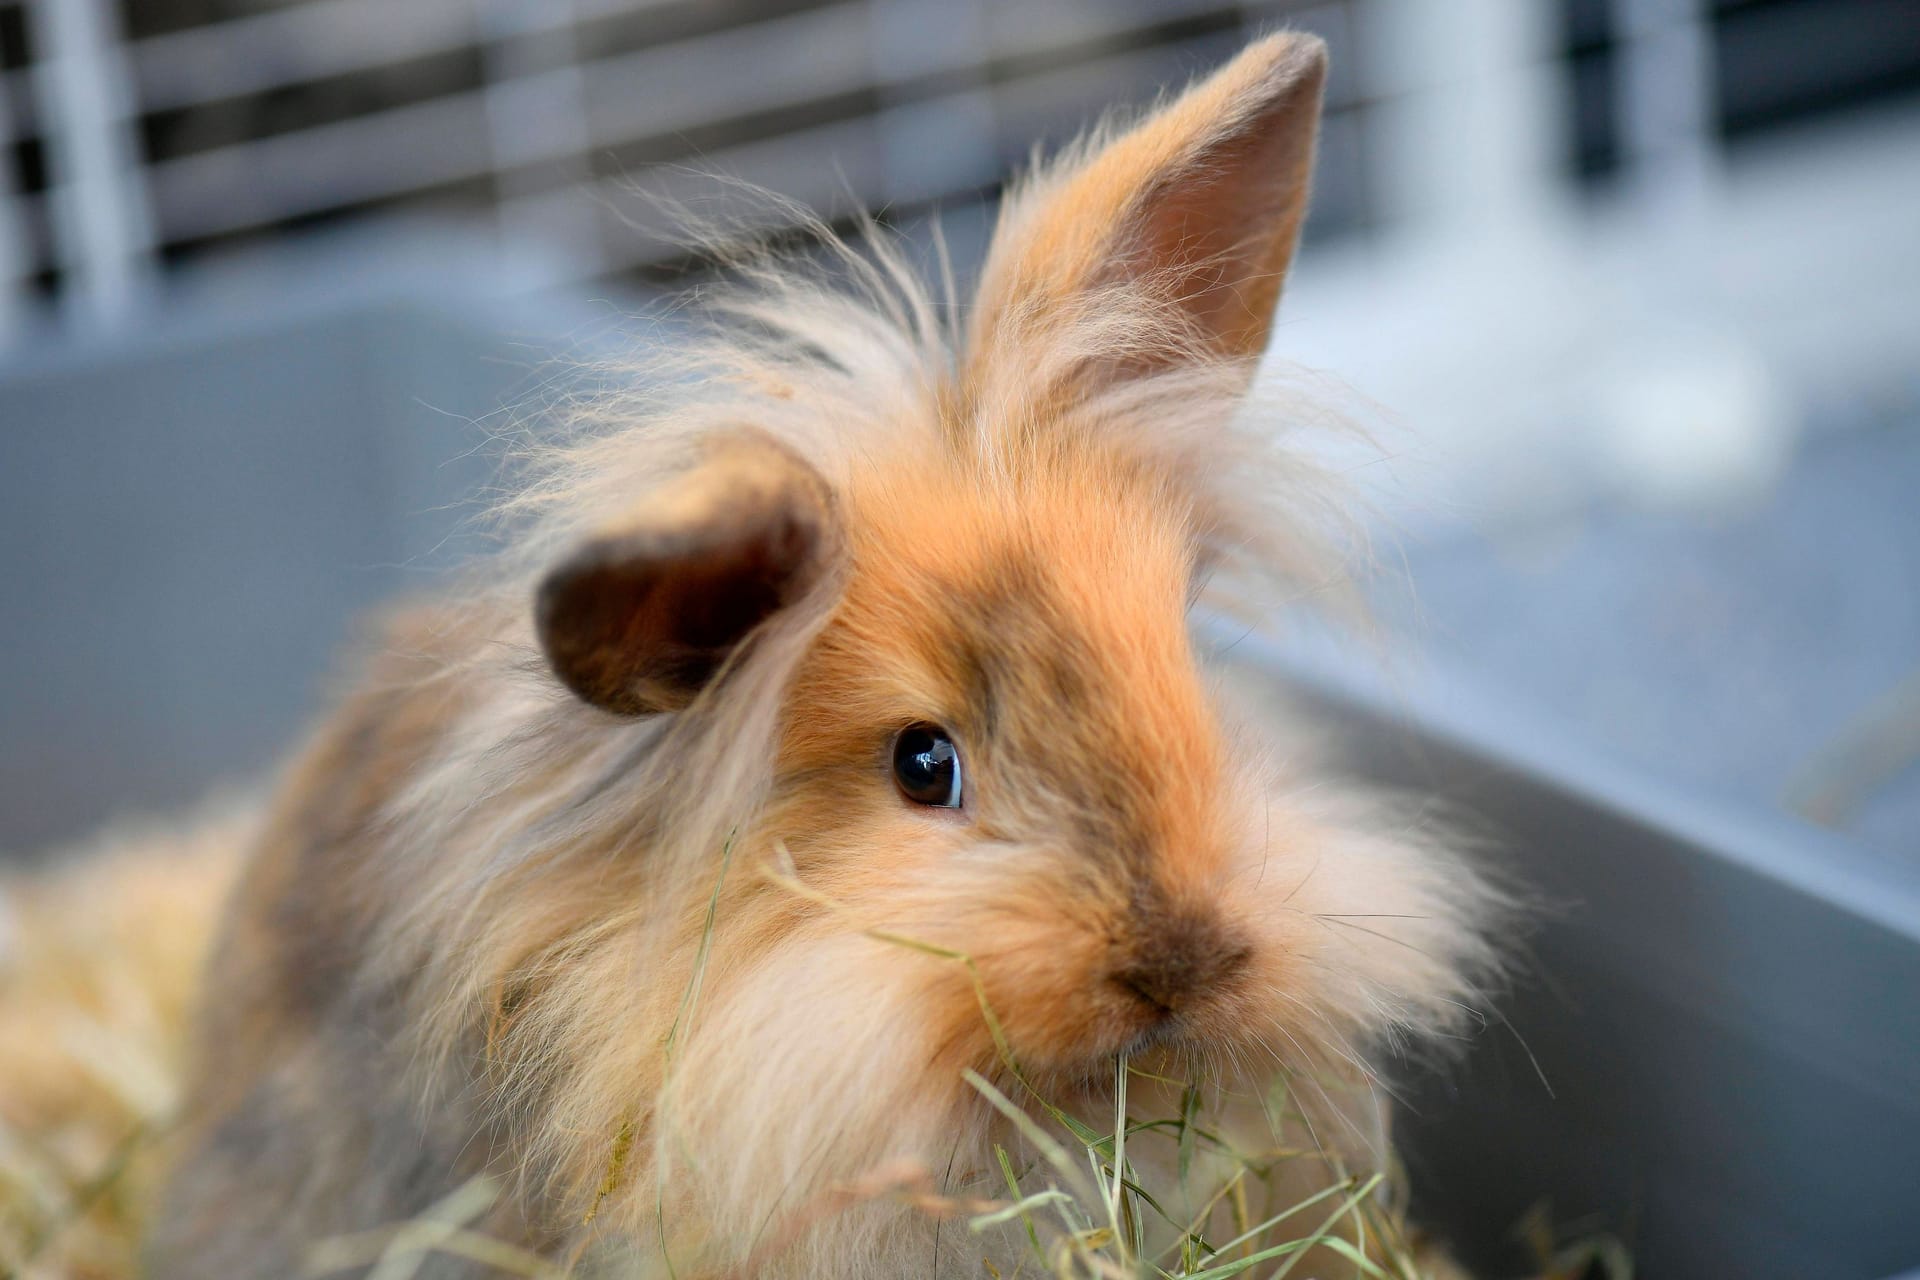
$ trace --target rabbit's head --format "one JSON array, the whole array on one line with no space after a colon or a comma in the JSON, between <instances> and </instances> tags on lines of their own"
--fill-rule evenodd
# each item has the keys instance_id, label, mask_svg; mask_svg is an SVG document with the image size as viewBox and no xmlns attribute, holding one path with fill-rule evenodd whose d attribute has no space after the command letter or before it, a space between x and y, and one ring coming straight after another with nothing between
<instances>
[{"instance_id":1,"label":"rabbit's head","mask_svg":"<svg viewBox=\"0 0 1920 1280\"><path fill-rule=\"evenodd\" d=\"M1172 1077L1348 1063L1362 1074L1381 1038L1450 1024L1481 960L1479 882L1432 842L1301 776L1210 671L1190 632L1189 610L1213 575L1284 581L1306 562L1300 517L1313 492L1246 402L1306 208L1325 57L1312 37L1274 36L1137 123L1079 145L1009 196L973 302L952 332L890 258L862 260L863 301L794 276L769 276L742 301L702 380L641 428L596 432L573 446L525 502L547 513L533 624L544 659L564 687L479 720L464 759L520 807L483 829L529 899L498 895L499 996L508 1060L538 1067L523 1095L554 1098L554 1129L578 1139L578 1182L599 1179L608 1135L638 1120L713 1203L773 1205L902 1155L948 1164L994 1117L963 1071L1083 1099L1111 1085L1116 1057L1158 1061ZM453 786L438 801L456 824L484 808ZM518 751L547 790L531 798L511 770Z\"/></svg>"}]
</instances>

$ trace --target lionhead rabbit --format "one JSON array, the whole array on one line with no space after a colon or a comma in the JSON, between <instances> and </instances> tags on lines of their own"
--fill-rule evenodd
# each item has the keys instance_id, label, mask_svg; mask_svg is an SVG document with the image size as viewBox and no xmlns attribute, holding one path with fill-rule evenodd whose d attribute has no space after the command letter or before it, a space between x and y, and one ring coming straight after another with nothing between
<instances>
[{"instance_id":1,"label":"lionhead rabbit","mask_svg":"<svg viewBox=\"0 0 1920 1280\"><path fill-rule=\"evenodd\" d=\"M1269 37L1136 124L1075 146L1008 197L972 303L953 326L881 248L844 288L767 270L645 412L554 445L513 507L518 540L482 580L405 616L282 785L251 846L210 962L180 1152L154 1226L154 1275L177 1278L359 1273L391 1227L474 1185L487 1191L420 1274L465 1275L534 1256L589 1274L886 1276L1011 1274L1036 1247L1078 1275L1171 1241L1189 1260L1237 1232L1198 1192L1157 1195L1157 1208L1197 1224L1184 1244L1113 1181L1243 1170L1224 1205L1283 1206L1338 1187L1292 1225L1303 1236L1350 1195L1382 1157L1376 1055L1456 1024L1486 969L1489 889L1458 857L1348 793L1306 782L1219 691L1189 632L1189 607L1206 582L1284 579L1303 545L1288 510L1297 471L1243 407L1306 207L1325 60L1317 39ZM1112 1133L1120 1088L1140 1126L1086 1160L1074 1124Z\"/></svg>"}]
</instances>

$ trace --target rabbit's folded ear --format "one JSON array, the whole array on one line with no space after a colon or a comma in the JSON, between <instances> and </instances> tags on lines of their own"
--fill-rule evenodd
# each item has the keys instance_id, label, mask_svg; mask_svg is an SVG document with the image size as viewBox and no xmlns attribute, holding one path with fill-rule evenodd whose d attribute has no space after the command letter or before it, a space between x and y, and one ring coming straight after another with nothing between
<instances>
[{"instance_id":1,"label":"rabbit's folded ear","mask_svg":"<svg viewBox=\"0 0 1920 1280\"><path fill-rule=\"evenodd\" d=\"M1176 319L1163 350L1126 352L1127 366L1163 367L1185 358L1254 357L1262 351L1307 207L1326 64L1325 44L1309 34L1283 33L1256 42L1221 69L1110 141L1044 172L1007 204L983 271L971 344L974 360L1019 362L1021 350L1053 327L1108 307L1115 286L1134 290L1141 304L1156 310L1170 306Z\"/></svg>"},{"instance_id":2,"label":"rabbit's folded ear","mask_svg":"<svg viewBox=\"0 0 1920 1280\"><path fill-rule=\"evenodd\" d=\"M840 545L830 491L818 472L784 447L757 432L738 432L713 441L700 462L648 497L632 516L580 546L547 574L537 591L537 634L552 670L569 689L587 702L619 714L640 715L676 710L687 706L754 630L799 599L821 578Z\"/></svg>"}]
</instances>

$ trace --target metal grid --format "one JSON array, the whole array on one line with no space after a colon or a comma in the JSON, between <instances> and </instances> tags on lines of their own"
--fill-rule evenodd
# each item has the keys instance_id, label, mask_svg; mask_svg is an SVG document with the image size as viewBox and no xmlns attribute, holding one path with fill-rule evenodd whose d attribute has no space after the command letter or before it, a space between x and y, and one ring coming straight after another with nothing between
<instances>
[{"instance_id":1,"label":"metal grid","mask_svg":"<svg viewBox=\"0 0 1920 1280\"><path fill-rule=\"evenodd\" d=\"M1406 0L176 0L0 0L0 337L50 308L67 323L108 323L133 313L165 274L304 227L429 212L511 245L539 244L548 283L651 270L681 252L659 207L728 208L743 179L828 218L991 204L1002 176L1038 141L1061 139L1104 108L1180 79L1225 55L1251 30L1288 23L1318 31L1336 45L1335 71L1312 235L1454 217L1447 190L1545 208L1581 175L1620 178L1672 212L1712 183L1729 124L1747 131L1915 78L1913 43L1883 37L1920 16L1920 0L1819 0L1851 15L1834 41L1806 37L1819 17L1808 0L1485 0L1456 5ZM1795 52L1792 77L1761 75L1785 47ZM1787 85L1792 100L1753 100L1752 84ZM778 225L782 212L763 204L742 216ZM1452 131L1443 149L1429 145L1437 119Z\"/></svg>"},{"instance_id":2,"label":"metal grid","mask_svg":"<svg viewBox=\"0 0 1920 1280\"><path fill-rule=\"evenodd\" d=\"M192 262L263 233L423 207L562 248L553 270L582 278L643 268L675 254L675 240L645 214L654 201L704 208L743 179L829 217L983 199L1037 139L1063 136L1109 104L1190 73L1235 46L1249 29L1291 22L1346 41L1350 4L1141 0L1035 5L1016 0L857 0L704 4L655 0L311 0L205 23L210 4L148 2L122 12L108 0L17 0L0 11L14 44L0 73L0 126L13 154L0 204L0 271L13 307L53 299L72 317L110 318L131 308L163 268ZM1329 183L1323 225L1353 224L1361 214L1354 181ZM1350 76L1336 86L1335 113L1354 104Z\"/></svg>"}]
</instances>

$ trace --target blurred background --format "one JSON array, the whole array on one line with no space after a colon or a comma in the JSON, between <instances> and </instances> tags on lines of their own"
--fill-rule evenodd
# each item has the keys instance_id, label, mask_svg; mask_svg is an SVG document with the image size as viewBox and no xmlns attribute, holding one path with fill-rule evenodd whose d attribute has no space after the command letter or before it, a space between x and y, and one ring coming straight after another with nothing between
<instances>
[{"instance_id":1,"label":"blurred background","mask_svg":"<svg viewBox=\"0 0 1920 1280\"><path fill-rule=\"evenodd\" d=\"M320 708L354 618L475 550L468 519L499 472L500 444L575 390L578 362L674 338L673 294L707 269L675 236L674 206L807 246L806 216L850 232L869 213L928 258L943 237L963 278L978 261L1006 174L1115 105L1137 105L1228 58L1253 31L1292 24L1324 35L1334 58L1316 202L1264 376L1311 382L1371 428L1371 447L1327 447L1370 510L1377 636L1370 647L1287 621L1280 650L1229 636L1236 658L1281 664L1362 742L1365 771L1471 812L1555 912L1525 944L1520 981L1459 1072L1430 1075L1400 1120L1424 1210L1483 1258L1513 1247L1510 1224L1551 1219L1622 1231L1651 1274L1882 1278L1920 1263L1920 999L1920 0L88 0L0 0L0 851L27 858L123 817L179 810L220 780L263 778Z\"/></svg>"},{"instance_id":2,"label":"blurred background","mask_svg":"<svg viewBox=\"0 0 1920 1280\"><path fill-rule=\"evenodd\" d=\"M1273 354L1336 375L1372 404L1387 458L1353 464L1377 511L1390 579L1379 608L1397 664L1483 693L1603 757L1702 795L1828 825L1883 857L1920 855L1920 0L615 0L0 0L0 848L24 852L83 834L114 815L179 806L219 777L258 774L312 715L351 617L459 556L461 503L495 474L485 439L537 412L561 357L660 334L656 300L703 269L676 242L662 201L784 232L808 209L844 230L865 210L924 248L940 228L963 274L978 256L1007 172L1116 104L1137 104L1228 57L1252 31L1291 24L1326 36L1334 66L1315 208ZM793 209L742 200L738 179L790 197Z\"/></svg>"}]
</instances>

